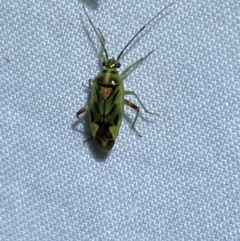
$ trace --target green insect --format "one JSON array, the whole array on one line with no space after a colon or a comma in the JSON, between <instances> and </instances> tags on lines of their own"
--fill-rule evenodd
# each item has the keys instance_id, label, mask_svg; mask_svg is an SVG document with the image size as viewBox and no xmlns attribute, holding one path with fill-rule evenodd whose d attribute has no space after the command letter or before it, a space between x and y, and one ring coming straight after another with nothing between
<instances>
[{"instance_id":1,"label":"green insect","mask_svg":"<svg viewBox=\"0 0 240 241\"><path fill-rule=\"evenodd\" d=\"M140 136L135 127L135 125L139 112L139 107L123 97L130 95L134 95L146 113L158 115L147 110L136 93L132 91L124 90L123 84L123 80L130 70L136 67L146 59L153 51L150 52L146 55L127 67L120 73L117 69L121 66L119 61L124 51L139 34L148 25L156 18L167 8L173 4L173 2L163 9L141 28L130 40L121 51L117 58L108 58L108 54L105 45L105 38L99 29L95 27L84 7L83 8L88 19L101 44L101 58L104 69L93 79L89 79L89 86L85 86L92 91L89 104L81 109L76 113L77 119L83 113L87 111L89 112L89 118L90 128L92 136L96 141L101 151L107 151L111 150L117 137L122 120L124 108L124 104L136 110L135 118L132 124L132 127L136 132Z\"/></svg>"}]
</instances>

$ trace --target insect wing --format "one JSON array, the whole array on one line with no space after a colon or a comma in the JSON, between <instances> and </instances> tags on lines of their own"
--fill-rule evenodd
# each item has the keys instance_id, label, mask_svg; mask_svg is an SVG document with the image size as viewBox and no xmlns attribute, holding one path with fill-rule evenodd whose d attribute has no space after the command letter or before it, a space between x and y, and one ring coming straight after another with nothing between
<instances>
[{"instance_id":1,"label":"insect wing","mask_svg":"<svg viewBox=\"0 0 240 241\"><path fill-rule=\"evenodd\" d=\"M92 85L92 90L91 97L89 105L89 110L90 128L94 139L99 128L99 123L103 122L102 121L102 116L104 112L104 108L103 110L104 104L104 100L101 96L99 92L97 83L94 81Z\"/></svg>"},{"instance_id":2,"label":"insect wing","mask_svg":"<svg viewBox=\"0 0 240 241\"><path fill-rule=\"evenodd\" d=\"M93 80L91 99L90 100L90 108L89 112L90 124L90 128L93 136L97 142L100 148L105 151L109 151L112 148L117 137L122 120L123 107L124 103L124 93L122 84L118 85L112 85L100 84Z\"/></svg>"},{"instance_id":3,"label":"insect wing","mask_svg":"<svg viewBox=\"0 0 240 241\"><path fill-rule=\"evenodd\" d=\"M123 85L121 84L117 85L112 87L114 87L114 91L106 101L106 112L105 110L106 116L106 122L110 124L109 128L114 140L116 140L119 130L122 121L122 117L124 105L124 96Z\"/></svg>"}]
</instances>

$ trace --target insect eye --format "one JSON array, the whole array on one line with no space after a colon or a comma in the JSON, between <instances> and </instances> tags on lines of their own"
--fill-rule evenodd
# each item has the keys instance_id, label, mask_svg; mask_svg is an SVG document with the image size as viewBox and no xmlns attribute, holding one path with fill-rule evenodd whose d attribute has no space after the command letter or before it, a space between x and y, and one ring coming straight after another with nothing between
<instances>
[{"instance_id":1,"label":"insect eye","mask_svg":"<svg viewBox=\"0 0 240 241\"><path fill-rule=\"evenodd\" d=\"M102 63L102 66L105 66L106 64L106 62L104 60Z\"/></svg>"},{"instance_id":2,"label":"insect eye","mask_svg":"<svg viewBox=\"0 0 240 241\"><path fill-rule=\"evenodd\" d=\"M121 65L118 61L115 65L116 68L120 68Z\"/></svg>"}]
</instances>

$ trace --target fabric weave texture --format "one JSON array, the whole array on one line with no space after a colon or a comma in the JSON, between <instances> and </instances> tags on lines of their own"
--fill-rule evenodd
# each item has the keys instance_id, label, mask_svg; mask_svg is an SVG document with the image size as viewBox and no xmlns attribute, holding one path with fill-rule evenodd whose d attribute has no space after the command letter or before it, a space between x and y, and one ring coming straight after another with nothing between
<instances>
[{"instance_id":1,"label":"fabric weave texture","mask_svg":"<svg viewBox=\"0 0 240 241\"><path fill-rule=\"evenodd\" d=\"M240 240L240 34L240 4L238 0L208 0L198 1L178 0L143 31L124 53L121 59L121 71L133 62L154 50L147 60L128 75L124 81L125 89L135 91L148 109L160 116L147 115L142 108L135 127L143 137L139 138L130 127L136 113L126 106L119 136L111 152L107 154L99 152L93 140L83 143L90 135L87 125L80 125L74 114L88 103L89 91L83 86L101 70L99 58L100 44L83 11L83 5L94 23L104 35L109 56L117 56L129 39L148 21L171 1L84 0L59 1L53 0L1 0L0 7L0 111L0 241L72 241L109 240L120 241L220 240L235 241ZM141 107L134 97L125 97Z\"/></svg>"}]
</instances>

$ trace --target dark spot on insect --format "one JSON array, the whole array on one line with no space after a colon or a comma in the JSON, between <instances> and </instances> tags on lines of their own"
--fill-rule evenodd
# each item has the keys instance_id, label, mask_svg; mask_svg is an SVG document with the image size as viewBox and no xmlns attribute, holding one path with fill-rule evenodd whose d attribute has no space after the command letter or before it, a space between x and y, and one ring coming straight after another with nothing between
<instances>
[{"instance_id":1,"label":"dark spot on insect","mask_svg":"<svg viewBox=\"0 0 240 241\"><path fill-rule=\"evenodd\" d=\"M111 124L105 123L100 123L99 126L99 128L96 134L96 136L100 138L101 139L111 139L112 137L112 135L109 129L110 125Z\"/></svg>"},{"instance_id":2,"label":"dark spot on insect","mask_svg":"<svg viewBox=\"0 0 240 241\"><path fill-rule=\"evenodd\" d=\"M121 66L121 65L118 61L115 65L115 68L120 68Z\"/></svg>"},{"instance_id":3,"label":"dark spot on insect","mask_svg":"<svg viewBox=\"0 0 240 241\"><path fill-rule=\"evenodd\" d=\"M110 125L107 123L99 123L99 128L96 134L95 139L99 146L102 151L108 151L112 148L114 144L114 140L112 135L109 129Z\"/></svg>"},{"instance_id":4,"label":"dark spot on insect","mask_svg":"<svg viewBox=\"0 0 240 241\"><path fill-rule=\"evenodd\" d=\"M94 114L92 110L90 112L90 116L91 122L95 122L94 119Z\"/></svg>"},{"instance_id":5,"label":"dark spot on insect","mask_svg":"<svg viewBox=\"0 0 240 241\"><path fill-rule=\"evenodd\" d=\"M116 105L113 105L109 113L107 114L110 115L115 111L116 107Z\"/></svg>"},{"instance_id":6,"label":"dark spot on insect","mask_svg":"<svg viewBox=\"0 0 240 241\"><path fill-rule=\"evenodd\" d=\"M112 103L110 104L113 104L114 103L116 98L119 93L119 91L116 91L116 94L115 92L112 98Z\"/></svg>"},{"instance_id":7,"label":"dark spot on insect","mask_svg":"<svg viewBox=\"0 0 240 241\"><path fill-rule=\"evenodd\" d=\"M114 119L114 125L117 125L119 120L119 114L117 114Z\"/></svg>"},{"instance_id":8,"label":"dark spot on insect","mask_svg":"<svg viewBox=\"0 0 240 241\"><path fill-rule=\"evenodd\" d=\"M100 92L99 94L100 90L100 85L98 85L98 89L95 90L95 94L97 97L97 102L100 103Z\"/></svg>"},{"instance_id":9,"label":"dark spot on insect","mask_svg":"<svg viewBox=\"0 0 240 241\"><path fill-rule=\"evenodd\" d=\"M94 105L95 111L99 113L100 113L99 106L97 102L95 102Z\"/></svg>"},{"instance_id":10,"label":"dark spot on insect","mask_svg":"<svg viewBox=\"0 0 240 241\"><path fill-rule=\"evenodd\" d=\"M102 63L102 66L105 66L106 64L106 62L104 60Z\"/></svg>"},{"instance_id":11,"label":"dark spot on insect","mask_svg":"<svg viewBox=\"0 0 240 241\"><path fill-rule=\"evenodd\" d=\"M101 72L105 74L106 72L107 74L107 70L105 69Z\"/></svg>"},{"instance_id":12,"label":"dark spot on insect","mask_svg":"<svg viewBox=\"0 0 240 241\"><path fill-rule=\"evenodd\" d=\"M117 71L115 70L111 70L110 73L113 74L113 75L117 73ZM114 79L113 81L115 82Z\"/></svg>"}]
</instances>

